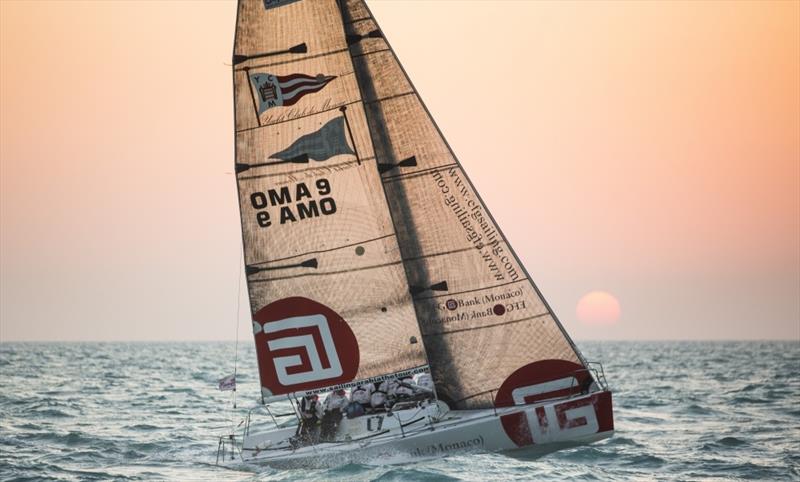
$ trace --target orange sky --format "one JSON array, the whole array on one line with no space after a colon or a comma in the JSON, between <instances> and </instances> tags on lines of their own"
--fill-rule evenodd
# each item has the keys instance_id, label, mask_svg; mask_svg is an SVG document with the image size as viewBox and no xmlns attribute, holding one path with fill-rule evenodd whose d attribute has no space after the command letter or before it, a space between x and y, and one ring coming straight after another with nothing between
<instances>
[{"instance_id":1,"label":"orange sky","mask_svg":"<svg viewBox=\"0 0 800 482\"><path fill-rule=\"evenodd\" d=\"M442 130L529 271L569 331L577 338L800 338L800 2L371 2L372 10ZM233 337L239 254L238 208L233 176L233 129L230 66L235 14L233 2L28 2L0 1L0 339L228 339ZM596 289L615 294L623 312L616 326L587 326L576 320L575 307L581 296Z\"/></svg>"}]
</instances>

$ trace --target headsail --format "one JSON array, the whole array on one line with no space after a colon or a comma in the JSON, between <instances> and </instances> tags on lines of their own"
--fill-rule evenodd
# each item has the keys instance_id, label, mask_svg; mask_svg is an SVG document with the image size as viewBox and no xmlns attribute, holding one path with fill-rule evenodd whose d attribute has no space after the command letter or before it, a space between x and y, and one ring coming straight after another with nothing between
<instances>
[{"instance_id":1,"label":"headsail","mask_svg":"<svg viewBox=\"0 0 800 482\"><path fill-rule=\"evenodd\" d=\"M346 32L355 71L364 101L369 130L396 226L399 244L439 397L449 402L453 408L476 408L517 403L578 391L589 379L583 360L504 237L432 119L371 14L362 0L342 0Z\"/></svg>"},{"instance_id":2,"label":"headsail","mask_svg":"<svg viewBox=\"0 0 800 482\"><path fill-rule=\"evenodd\" d=\"M269 397L281 394L311 392L395 373L419 370L428 364L396 237L375 160L366 119L349 52L337 1L241 0L239 5L234 53L234 82L236 137L236 164L246 269L263 396Z\"/></svg>"}]
</instances>

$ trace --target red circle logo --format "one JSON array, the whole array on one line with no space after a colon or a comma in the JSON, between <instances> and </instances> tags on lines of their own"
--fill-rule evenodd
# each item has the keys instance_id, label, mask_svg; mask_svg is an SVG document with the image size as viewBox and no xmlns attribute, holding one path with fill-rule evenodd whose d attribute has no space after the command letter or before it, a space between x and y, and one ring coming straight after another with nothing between
<instances>
[{"instance_id":1,"label":"red circle logo","mask_svg":"<svg viewBox=\"0 0 800 482\"><path fill-rule=\"evenodd\" d=\"M580 393L585 384L591 381L589 373L579 364L565 360L550 359L537 361L524 366L514 371L502 384L495 399L495 406L502 407L531 404L540 401ZM529 420L524 411L500 416L503 428L510 439L518 446L530 445L534 442ZM544 411L540 415L537 410L537 416L544 416Z\"/></svg>"},{"instance_id":2,"label":"red circle logo","mask_svg":"<svg viewBox=\"0 0 800 482\"><path fill-rule=\"evenodd\" d=\"M344 319L329 307L304 297L292 297L276 301L260 309L254 316L253 326L256 345L262 391L268 396L315 389L352 381L357 373L360 359L356 337Z\"/></svg>"}]
</instances>

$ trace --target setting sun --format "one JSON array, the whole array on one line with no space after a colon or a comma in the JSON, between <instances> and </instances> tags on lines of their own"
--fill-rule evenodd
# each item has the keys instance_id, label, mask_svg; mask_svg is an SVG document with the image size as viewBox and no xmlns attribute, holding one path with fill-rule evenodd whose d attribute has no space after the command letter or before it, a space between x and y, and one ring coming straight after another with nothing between
<instances>
[{"instance_id":1,"label":"setting sun","mask_svg":"<svg viewBox=\"0 0 800 482\"><path fill-rule=\"evenodd\" d=\"M579 320L583 323L589 325L611 325L616 324L619 320L621 310L619 302L614 296L609 293L602 291L592 291L583 296L579 301L576 308L576 313Z\"/></svg>"}]
</instances>

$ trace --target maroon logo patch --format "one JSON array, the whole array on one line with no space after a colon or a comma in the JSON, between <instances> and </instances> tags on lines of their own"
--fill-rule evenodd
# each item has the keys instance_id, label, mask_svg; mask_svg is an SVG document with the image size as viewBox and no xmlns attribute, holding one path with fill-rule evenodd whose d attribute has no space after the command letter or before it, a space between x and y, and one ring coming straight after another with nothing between
<instances>
[{"instance_id":1,"label":"maroon logo patch","mask_svg":"<svg viewBox=\"0 0 800 482\"><path fill-rule=\"evenodd\" d=\"M312 300L301 297L292 297L273 302L258 311L254 316L253 326L262 388L274 395L315 389L351 381L355 378L359 365L359 351L356 337L344 319L330 308Z\"/></svg>"},{"instance_id":2,"label":"maroon logo patch","mask_svg":"<svg viewBox=\"0 0 800 482\"><path fill-rule=\"evenodd\" d=\"M532 404L535 402L578 394L584 385L591 382L588 372L576 363L564 360L541 360L524 366L513 372L503 383L498 391L495 401L497 407ZM584 425L587 419L579 420L567 419L563 412L575 407L565 405L561 409L557 404L555 410L562 413L548 413L544 407L529 407L518 412L501 416L501 422L505 432L516 445L522 446L549 441L554 429L558 431ZM578 401L581 403L591 405L591 401Z\"/></svg>"}]
</instances>

